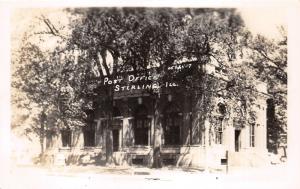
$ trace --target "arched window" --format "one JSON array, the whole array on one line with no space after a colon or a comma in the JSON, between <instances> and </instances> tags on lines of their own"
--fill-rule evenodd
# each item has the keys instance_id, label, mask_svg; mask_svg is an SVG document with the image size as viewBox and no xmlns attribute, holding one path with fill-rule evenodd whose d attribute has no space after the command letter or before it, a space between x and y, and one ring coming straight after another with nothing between
<instances>
[{"instance_id":1,"label":"arched window","mask_svg":"<svg viewBox=\"0 0 300 189\"><path fill-rule=\"evenodd\" d=\"M180 125L182 121L182 116L180 115L180 111L178 107L173 103L169 103L166 107L164 111L163 119L164 139L164 145L179 145L180 143Z\"/></svg>"},{"instance_id":2,"label":"arched window","mask_svg":"<svg viewBox=\"0 0 300 189\"><path fill-rule=\"evenodd\" d=\"M149 137L150 123L148 117L147 119L148 112L147 108L143 105L139 105L136 109L134 113L134 144L137 145L148 145L149 143Z\"/></svg>"}]
</instances>

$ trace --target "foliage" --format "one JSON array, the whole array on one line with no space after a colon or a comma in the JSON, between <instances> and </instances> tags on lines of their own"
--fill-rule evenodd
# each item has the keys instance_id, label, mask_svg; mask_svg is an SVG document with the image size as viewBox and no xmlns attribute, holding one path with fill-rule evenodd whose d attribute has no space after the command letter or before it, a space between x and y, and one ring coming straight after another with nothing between
<instances>
[{"instance_id":1,"label":"foliage","mask_svg":"<svg viewBox=\"0 0 300 189\"><path fill-rule=\"evenodd\" d=\"M76 128L85 126L88 121L87 111L91 108L89 96L92 91L92 85L87 85L91 72L91 67L74 56L74 49L70 49L66 44L66 39L51 33L47 33L48 25L45 25L42 33L37 33L37 27L22 36L19 48L14 49L12 53L12 105L14 112L12 123L13 128L24 125L18 114L28 121L31 127L26 129L25 134L31 132L37 134L40 138L42 152L43 154L43 144L44 138L48 133L58 134L59 129L68 128ZM53 45L44 45L50 41L55 41ZM41 22L46 18L35 18Z\"/></svg>"},{"instance_id":2,"label":"foliage","mask_svg":"<svg viewBox=\"0 0 300 189\"><path fill-rule=\"evenodd\" d=\"M268 111L268 115L269 121L268 130L269 140L273 152L279 145L286 145L287 119L287 35L285 30L282 26L279 29L281 35L278 39L274 39L270 40L263 36L259 35L252 37L251 35L249 43L248 42L247 46L250 50L250 54L249 58L251 65L254 69L256 73L255 77L268 84L268 94L270 94L269 106L271 110Z\"/></svg>"}]
</instances>

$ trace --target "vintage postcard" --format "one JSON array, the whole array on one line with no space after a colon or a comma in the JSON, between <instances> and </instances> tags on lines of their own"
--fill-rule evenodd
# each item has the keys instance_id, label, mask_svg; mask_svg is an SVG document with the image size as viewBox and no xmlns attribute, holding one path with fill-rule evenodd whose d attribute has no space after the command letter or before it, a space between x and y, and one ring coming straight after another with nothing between
<instances>
[{"instance_id":1,"label":"vintage postcard","mask_svg":"<svg viewBox=\"0 0 300 189\"><path fill-rule=\"evenodd\" d=\"M251 188L256 187L289 188L297 185L297 174L291 165L298 153L289 141L295 138L291 132L295 131L295 101L287 96L298 90L293 87L288 93L288 88L296 82L294 77L296 50L291 44L298 42L293 31L298 31L292 18L297 15L297 2L286 4L280 1L269 5L262 3L255 6L248 3L227 5L208 3L176 2L145 4L89 3L59 4L33 3L26 5L3 4L3 15L8 17L3 21L7 58L8 72L3 75L9 78L4 86L9 88L6 92L9 97L2 99L9 109L7 127L2 133L8 145L1 145L7 163L4 167L8 172L1 188L97 188L105 185L111 188L189 187L200 186L206 188Z\"/></svg>"}]
</instances>

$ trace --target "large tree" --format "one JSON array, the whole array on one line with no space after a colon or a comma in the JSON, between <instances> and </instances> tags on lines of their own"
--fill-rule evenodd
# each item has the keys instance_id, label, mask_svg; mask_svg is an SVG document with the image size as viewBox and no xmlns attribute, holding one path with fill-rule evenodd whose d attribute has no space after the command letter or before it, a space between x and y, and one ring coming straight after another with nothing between
<instances>
[{"instance_id":1,"label":"large tree","mask_svg":"<svg viewBox=\"0 0 300 189\"><path fill-rule=\"evenodd\" d=\"M19 40L12 40L17 44L12 52L12 107L14 112L12 122L12 128L22 127L23 121L28 120L29 127L25 129L25 134L34 133L40 138L41 152L42 156L44 152L44 143L46 135L51 134L58 134L58 130L69 128L76 128L85 126L88 120L87 112L90 108L90 102L88 97L92 90L90 90L91 84L86 87L91 74L91 67L80 62L75 50L71 48L67 45L67 37L63 35L64 32L59 30L61 25L55 27L46 16L42 15L31 19L32 23L27 26L26 32L19 36L13 36L14 38L19 37ZM39 23L39 25L34 24Z\"/></svg>"},{"instance_id":2,"label":"large tree","mask_svg":"<svg viewBox=\"0 0 300 189\"><path fill-rule=\"evenodd\" d=\"M256 77L263 82L267 83L268 87L268 94L270 95L270 99L268 101L268 146L269 150L276 153L279 146L286 146L287 122L287 34L285 28L282 26L278 28L280 35L277 39L271 39L266 37L262 35L250 36L247 44L246 45L250 50L249 56L250 64L256 72Z\"/></svg>"}]
</instances>

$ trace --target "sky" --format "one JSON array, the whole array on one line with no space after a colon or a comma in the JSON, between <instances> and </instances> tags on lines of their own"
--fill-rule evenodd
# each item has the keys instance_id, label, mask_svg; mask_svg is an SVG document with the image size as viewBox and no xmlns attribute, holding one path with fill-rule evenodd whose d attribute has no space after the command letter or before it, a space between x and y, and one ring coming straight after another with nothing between
<instances>
[{"instance_id":1,"label":"sky","mask_svg":"<svg viewBox=\"0 0 300 189\"><path fill-rule=\"evenodd\" d=\"M267 7L269 8L263 7L254 7L250 8L239 8L238 10L244 20L246 27L254 34L260 34L264 35L269 38L276 38L280 36L278 29L279 26L284 26L287 30L287 9L283 7Z\"/></svg>"}]
</instances>

